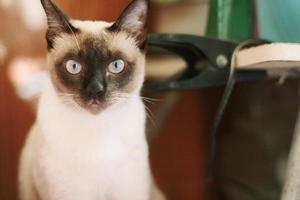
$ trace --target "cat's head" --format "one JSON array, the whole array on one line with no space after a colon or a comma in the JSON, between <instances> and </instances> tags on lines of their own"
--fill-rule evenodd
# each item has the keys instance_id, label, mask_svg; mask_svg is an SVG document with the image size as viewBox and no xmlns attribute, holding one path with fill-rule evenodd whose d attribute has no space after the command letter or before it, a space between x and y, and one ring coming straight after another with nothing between
<instances>
[{"instance_id":1,"label":"cat's head","mask_svg":"<svg viewBox=\"0 0 300 200\"><path fill-rule=\"evenodd\" d=\"M138 95L144 80L144 71L145 59L144 50L146 35L147 19L149 3L148 0L133 0L114 23L98 21L97 22L72 20L68 17L50 0L41 0L42 4L47 16L48 26L46 37L48 48L48 64L50 68L51 80L60 99L69 104L79 106L94 114L98 113L105 108L117 103L134 95Z\"/></svg>"}]
</instances>

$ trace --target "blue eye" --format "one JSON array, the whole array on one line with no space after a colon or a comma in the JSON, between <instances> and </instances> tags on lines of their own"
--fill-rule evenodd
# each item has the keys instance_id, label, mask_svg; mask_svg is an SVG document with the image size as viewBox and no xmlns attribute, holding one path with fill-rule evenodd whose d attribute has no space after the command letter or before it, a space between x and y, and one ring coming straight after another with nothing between
<instances>
[{"instance_id":1,"label":"blue eye","mask_svg":"<svg viewBox=\"0 0 300 200\"><path fill-rule=\"evenodd\" d=\"M67 60L66 67L67 71L72 74L74 75L80 73L82 69L82 68L81 64L73 60L69 60L68 62Z\"/></svg>"},{"instance_id":2,"label":"blue eye","mask_svg":"<svg viewBox=\"0 0 300 200\"><path fill-rule=\"evenodd\" d=\"M120 73L124 70L125 66L125 64L123 60L119 59L119 60L114 61L110 63L108 67L108 71L114 74L116 74Z\"/></svg>"}]
</instances>

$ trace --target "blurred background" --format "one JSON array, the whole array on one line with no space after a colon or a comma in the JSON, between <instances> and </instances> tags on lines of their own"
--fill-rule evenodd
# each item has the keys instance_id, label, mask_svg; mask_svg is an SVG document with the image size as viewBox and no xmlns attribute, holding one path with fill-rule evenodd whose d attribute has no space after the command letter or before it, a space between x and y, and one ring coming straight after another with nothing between
<instances>
[{"instance_id":1,"label":"blurred background","mask_svg":"<svg viewBox=\"0 0 300 200\"><path fill-rule=\"evenodd\" d=\"M157 100L150 104L145 102L151 111L151 117L148 121L147 133L149 137L152 169L159 185L170 200L203 200L212 199L247 200L254 199L273 200L279 199L283 181L286 162L298 107L298 80L289 80L280 88L276 81L263 81L239 84L233 94L219 133L217 159L214 180L210 180L208 173L208 164L210 140L210 129L223 89L222 87L210 88L197 91L153 93L144 94ZM26 135L35 118L36 101L45 79L46 47L45 38L46 20L39 0L0 0L0 200L17 200L17 171L19 154ZM152 0L150 14L150 32L184 33L207 36L239 42L249 38L258 37L278 41L296 42L300 40L299 7L297 0L267 0L263 1L239 0ZM77 19L114 21L130 0L88 0L84 1L74 0L55 0L56 4L70 16ZM161 57L149 54L146 71L147 81L163 79L183 69L185 62L173 55Z\"/></svg>"}]
</instances>

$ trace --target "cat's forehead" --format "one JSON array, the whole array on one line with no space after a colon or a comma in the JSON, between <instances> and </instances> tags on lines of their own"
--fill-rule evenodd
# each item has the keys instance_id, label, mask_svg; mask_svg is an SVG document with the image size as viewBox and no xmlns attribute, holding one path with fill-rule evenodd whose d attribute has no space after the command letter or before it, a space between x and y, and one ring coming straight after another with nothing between
<instances>
[{"instance_id":1,"label":"cat's forehead","mask_svg":"<svg viewBox=\"0 0 300 200\"><path fill-rule=\"evenodd\" d=\"M70 20L70 23L76 28L81 30L85 32L95 33L96 34L104 30L112 25L114 23L111 23L103 21L88 21L74 20Z\"/></svg>"},{"instance_id":2,"label":"cat's forehead","mask_svg":"<svg viewBox=\"0 0 300 200\"><path fill-rule=\"evenodd\" d=\"M143 57L134 39L129 36L126 32L111 32L106 29L112 25L112 23L97 21L98 22L90 21L81 21L73 20L72 25L79 30L76 34L63 34L55 39L53 52L50 53L50 56L56 60L62 57L67 54L76 54L81 51L86 51L92 48L98 47L100 49L104 52L109 52L110 54L114 54L120 52L125 55L128 59L132 60L136 58Z\"/></svg>"}]
</instances>

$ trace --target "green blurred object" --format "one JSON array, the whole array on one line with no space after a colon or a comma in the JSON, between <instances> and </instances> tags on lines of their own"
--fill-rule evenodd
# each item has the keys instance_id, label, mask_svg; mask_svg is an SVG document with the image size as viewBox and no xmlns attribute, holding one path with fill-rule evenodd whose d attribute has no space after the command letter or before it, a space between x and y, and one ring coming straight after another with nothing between
<instances>
[{"instance_id":1,"label":"green blurred object","mask_svg":"<svg viewBox=\"0 0 300 200\"><path fill-rule=\"evenodd\" d=\"M252 15L253 11L253 4L251 0L210 0L209 18L207 26L206 35L210 37L215 37L221 39L231 40L238 41L242 41L253 37L253 19Z\"/></svg>"}]
</instances>

